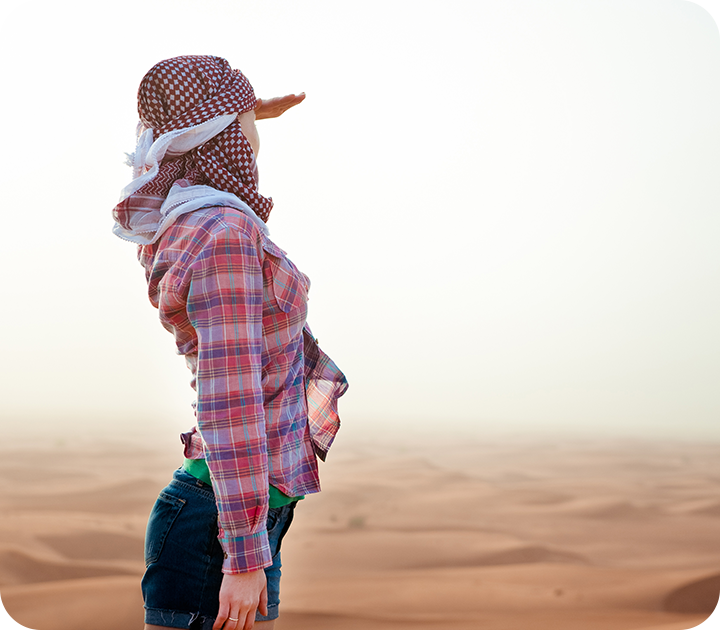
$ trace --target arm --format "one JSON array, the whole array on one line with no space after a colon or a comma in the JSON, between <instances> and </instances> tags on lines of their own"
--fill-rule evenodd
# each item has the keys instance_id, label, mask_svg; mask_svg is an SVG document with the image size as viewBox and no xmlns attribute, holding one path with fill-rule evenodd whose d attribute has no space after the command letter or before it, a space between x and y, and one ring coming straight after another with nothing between
<instances>
[{"instance_id":1,"label":"arm","mask_svg":"<svg viewBox=\"0 0 720 630\"><path fill-rule=\"evenodd\" d=\"M272 564L266 529L268 493L268 467L261 377L263 341L262 336L262 310L263 290L262 269L256 244L246 237L227 231L214 237L191 266L192 277L187 302L187 314L198 336L198 353L196 377L198 427L206 446L206 459L210 470L218 508L219 539L225 553L223 572L227 574L247 573Z\"/></svg>"},{"instance_id":2,"label":"arm","mask_svg":"<svg viewBox=\"0 0 720 630\"><path fill-rule=\"evenodd\" d=\"M266 529L268 502L268 469L263 395L261 381L263 340L262 327L263 278L257 245L239 234L227 231L212 240L203 250L191 267L192 278L189 289L187 304L188 317L198 336L198 353L196 377L198 427L206 446L205 455L211 474L218 510L219 539L225 554L218 613L213 629L252 628L256 609L267 615L267 594L264 567L272 564Z\"/></svg>"}]
</instances>

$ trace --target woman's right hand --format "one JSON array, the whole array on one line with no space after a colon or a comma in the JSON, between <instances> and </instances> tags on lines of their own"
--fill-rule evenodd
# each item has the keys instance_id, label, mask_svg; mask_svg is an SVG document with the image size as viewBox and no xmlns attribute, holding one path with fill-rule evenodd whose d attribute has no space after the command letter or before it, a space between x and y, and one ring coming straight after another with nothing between
<instances>
[{"instance_id":1,"label":"woman's right hand","mask_svg":"<svg viewBox=\"0 0 720 630\"><path fill-rule=\"evenodd\" d=\"M258 99L257 105L255 109L255 119L259 120L267 118L276 118L292 107L302 102L305 98L305 93L301 93L297 95L291 94L280 97L275 97L268 99Z\"/></svg>"},{"instance_id":2,"label":"woman's right hand","mask_svg":"<svg viewBox=\"0 0 720 630\"><path fill-rule=\"evenodd\" d=\"M267 588L265 571L261 569L249 573L231 574L223 574L219 597L219 608L218 615L213 626L213 630L250 630L254 627L256 610L259 610L262 615L267 615Z\"/></svg>"}]
</instances>

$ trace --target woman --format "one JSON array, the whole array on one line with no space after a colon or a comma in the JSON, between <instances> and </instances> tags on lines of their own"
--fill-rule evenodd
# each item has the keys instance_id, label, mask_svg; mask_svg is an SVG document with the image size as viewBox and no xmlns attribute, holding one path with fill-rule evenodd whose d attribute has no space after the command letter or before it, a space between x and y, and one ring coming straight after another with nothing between
<instances>
[{"instance_id":1,"label":"woman","mask_svg":"<svg viewBox=\"0 0 720 630\"><path fill-rule=\"evenodd\" d=\"M244 75L217 56L186 56L161 61L143 78L138 93L139 126L137 151L131 158L134 176L114 210L114 234L139 245L139 260L145 269L150 298L164 327L174 334L179 353L185 356L196 392L196 426L182 437L185 462L158 498L149 519L145 547L146 571L142 582L146 628L248 629L254 626L271 629L278 615L281 541L289 526L297 500L320 490L316 457L324 458L339 426L337 400L348 388L344 375L320 349L306 324L308 280L269 238L266 222L274 203L258 193L257 157L259 145L255 119L275 117L303 100L304 94L260 101Z\"/></svg>"}]
</instances>

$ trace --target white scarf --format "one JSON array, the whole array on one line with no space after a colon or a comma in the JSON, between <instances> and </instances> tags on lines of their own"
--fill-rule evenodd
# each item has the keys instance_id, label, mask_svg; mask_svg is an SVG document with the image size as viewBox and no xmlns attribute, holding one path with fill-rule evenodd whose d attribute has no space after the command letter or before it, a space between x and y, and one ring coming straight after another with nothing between
<instances>
[{"instance_id":1,"label":"white scarf","mask_svg":"<svg viewBox=\"0 0 720 630\"><path fill-rule=\"evenodd\" d=\"M131 219L129 230L115 222L112 233L121 238L141 245L154 243L171 224L180 216L204 207L219 206L227 206L240 210L255 222L264 233L268 233L267 226L246 203L234 194L218 190L206 185L182 186L174 183L158 212L148 212L138 213L136 218ZM160 164L166 155L176 157L201 145L228 127L236 118L236 114L226 114L192 127L170 131L153 142L153 130L138 128L138 138L135 152L128 156L128 162L133 168L133 179L121 192L120 202L137 192L140 188L157 176Z\"/></svg>"}]
</instances>

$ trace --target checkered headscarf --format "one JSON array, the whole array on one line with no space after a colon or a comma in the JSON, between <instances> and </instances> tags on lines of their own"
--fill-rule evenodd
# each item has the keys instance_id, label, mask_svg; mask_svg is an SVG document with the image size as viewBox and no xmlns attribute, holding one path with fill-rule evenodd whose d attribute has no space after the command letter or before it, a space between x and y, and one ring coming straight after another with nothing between
<instances>
[{"instance_id":1,"label":"checkered headscarf","mask_svg":"<svg viewBox=\"0 0 720 630\"><path fill-rule=\"evenodd\" d=\"M233 70L225 59L212 56L184 56L165 60L155 65L143 78L138 91L138 110L141 122L147 128L151 128L155 141L168 132L190 128L223 115L244 113L255 108L257 101L252 87L240 70ZM135 205L133 199L166 197L174 182L183 179L190 185L205 184L221 191L233 193L248 205L265 222L273 206L272 199L261 196L258 191L257 173L253 151L238 122L234 120L228 127L201 145L179 156L168 154L161 164L157 175L116 208L116 216L122 215L123 204L129 209Z\"/></svg>"}]
</instances>

